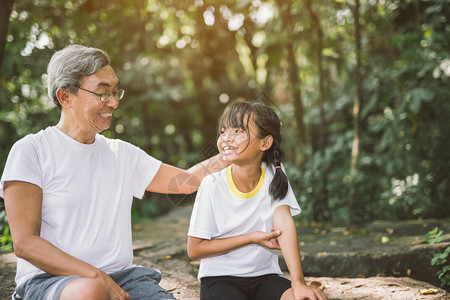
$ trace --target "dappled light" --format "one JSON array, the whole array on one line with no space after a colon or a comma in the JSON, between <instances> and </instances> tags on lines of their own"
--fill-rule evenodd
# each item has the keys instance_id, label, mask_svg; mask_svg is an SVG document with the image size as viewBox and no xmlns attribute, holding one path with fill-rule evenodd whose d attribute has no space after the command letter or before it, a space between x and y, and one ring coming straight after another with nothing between
<instances>
[{"instance_id":1,"label":"dappled light","mask_svg":"<svg viewBox=\"0 0 450 300\"><path fill-rule=\"evenodd\" d=\"M442 2L384 0L380 1L221 1L119 1L109 2L81 1L25 0L15 1L10 13L1 64L0 115L1 167L13 142L20 137L56 123L58 112L46 92L46 66L52 53L71 43L100 47L108 52L125 94L105 135L130 141L161 160L177 165L189 165L203 158L202 150L216 143L217 119L227 104L244 99L270 103L282 119L286 169L293 189L303 210L302 218L319 221L356 222L385 218L445 217L449 215L449 125L448 80L450 76L449 43L449 4Z\"/></svg>"},{"instance_id":2,"label":"dappled light","mask_svg":"<svg viewBox=\"0 0 450 300\"><path fill-rule=\"evenodd\" d=\"M186 169L217 153L218 119L228 104L244 100L261 102L270 106L281 120L283 158L281 162L302 213L293 219L300 235L298 239L307 276L330 276L326 278L309 278L309 283L339 299L382 298L388 294L407 299L419 296L437 300L450 286L450 88L450 1L390 0L244 0L119 0L115 1L59 0L3 0L0 12L0 169L2 173L10 150L18 139L58 123L60 112L47 92L47 66L52 54L72 43L104 49L125 93L109 91L105 95L124 95L117 108L100 114L111 126L100 134L112 139L120 139L135 145L162 162ZM186 233L195 196L146 193L143 201L134 201L131 212L135 260L139 263L165 268L170 275L165 283L183 299L198 299L199 284L196 277L199 261L189 262L186 250ZM0 254L14 250L3 198L0 202ZM0 262L2 284L13 290L14 255L4 254ZM178 178L169 183L178 186ZM331 276L352 277L337 279Z\"/></svg>"}]
</instances>

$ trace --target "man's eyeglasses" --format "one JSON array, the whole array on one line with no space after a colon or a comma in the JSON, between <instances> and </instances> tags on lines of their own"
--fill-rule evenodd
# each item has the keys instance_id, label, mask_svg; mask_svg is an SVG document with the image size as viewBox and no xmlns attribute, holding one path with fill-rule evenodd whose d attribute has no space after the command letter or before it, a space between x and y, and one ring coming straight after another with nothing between
<instances>
[{"instance_id":1,"label":"man's eyeglasses","mask_svg":"<svg viewBox=\"0 0 450 300\"><path fill-rule=\"evenodd\" d=\"M117 91L113 92L108 92L100 94L80 87L78 88L88 92L89 92L99 97L101 102L103 103L107 103L110 99L111 101L112 96L114 96L116 100L120 101L123 97L125 92L123 89L118 89Z\"/></svg>"}]
</instances>

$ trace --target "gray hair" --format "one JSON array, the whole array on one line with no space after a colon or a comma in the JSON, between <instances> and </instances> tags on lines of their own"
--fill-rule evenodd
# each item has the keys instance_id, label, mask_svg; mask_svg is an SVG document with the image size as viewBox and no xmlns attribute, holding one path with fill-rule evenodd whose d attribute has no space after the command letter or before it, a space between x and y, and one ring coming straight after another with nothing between
<instances>
[{"instance_id":1,"label":"gray hair","mask_svg":"<svg viewBox=\"0 0 450 300\"><path fill-rule=\"evenodd\" d=\"M102 68L110 64L110 60L108 54L104 51L100 49L78 45L70 45L53 54L47 69L48 79L48 95L58 107L61 111L61 106L56 96L56 92L58 88L65 88L69 93L77 94L78 90L82 83L83 77L89 76L95 73Z\"/></svg>"}]
</instances>

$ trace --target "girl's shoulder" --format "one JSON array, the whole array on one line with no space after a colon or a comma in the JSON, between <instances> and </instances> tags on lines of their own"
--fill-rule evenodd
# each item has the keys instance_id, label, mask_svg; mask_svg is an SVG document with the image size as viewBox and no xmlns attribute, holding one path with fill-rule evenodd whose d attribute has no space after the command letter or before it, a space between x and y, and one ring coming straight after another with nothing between
<instances>
[{"instance_id":1,"label":"girl's shoulder","mask_svg":"<svg viewBox=\"0 0 450 300\"><path fill-rule=\"evenodd\" d=\"M205 186L206 185L212 185L220 183L225 180L226 180L226 170L230 167L228 167L219 171L212 173L209 174L204 177L201 184Z\"/></svg>"}]
</instances>

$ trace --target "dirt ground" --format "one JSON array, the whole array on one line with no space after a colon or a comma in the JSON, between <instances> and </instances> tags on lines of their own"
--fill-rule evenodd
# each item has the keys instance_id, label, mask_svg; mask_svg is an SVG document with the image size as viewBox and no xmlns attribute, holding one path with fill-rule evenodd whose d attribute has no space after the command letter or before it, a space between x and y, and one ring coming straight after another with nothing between
<instances>
[{"instance_id":1,"label":"dirt ground","mask_svg":"<svg viewBox=\"0 0 450 300\"><path fill-rule=\"evenodd\" d=\"M429 263L434 253L441 252L450 245L450 234L445 235L441 243L429 246L425 241L425 233L437 226L446 232L450 232L450 220L417 221L395 222L380 221L357 227L335 227L324 224L298 224L303 267L308 282L322 287L330 299L450 299L450 294L436 286L435 271ZM154 220L135 225L133 235L135 259L133 263L160 270L164 276L160 284L178 299L188 300L199 299L199 284L196 277L199 263L190 261L186 254L186 234L188 227L191 207L176 207L166 215ZM10 299L14 288L15 263L16 259L13 253L0 254L0 300ZM281 258L280 263L283 269L287 271ZM420 294L427 290L431 294Z\"/></svg>"}]
</instances>

